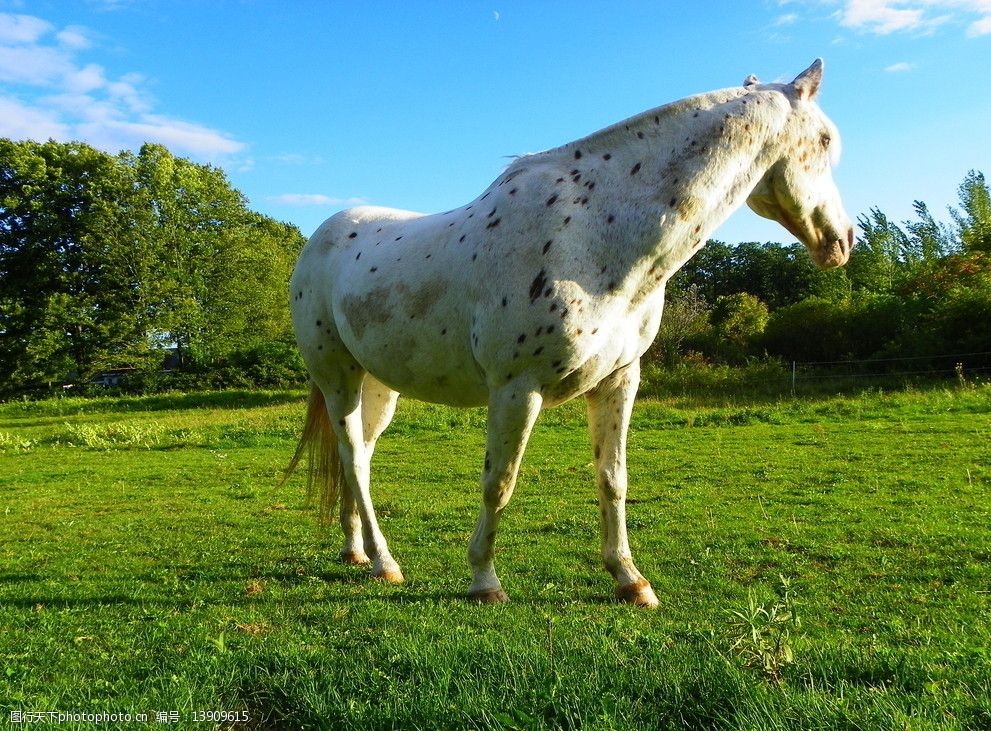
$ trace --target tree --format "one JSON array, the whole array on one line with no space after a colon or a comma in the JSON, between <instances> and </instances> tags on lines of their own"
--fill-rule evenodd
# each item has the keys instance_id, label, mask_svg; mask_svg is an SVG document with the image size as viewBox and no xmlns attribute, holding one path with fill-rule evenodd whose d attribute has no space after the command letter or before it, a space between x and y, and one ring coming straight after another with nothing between
<instances>
[{"instance_id":1,"label":"tree","mask_svg":"<svg viewBox=\"0 0 991 731\"><path fill-rule=\"evenodd\" d=\"M84 382L103 369L125 366L156 370L162 361L162 344L175 343L187 366L206 369L236 360L256 358L251 353L271 341L292 341L285 287L304 240L296 228L251 212L244 197L230 185L222 171L172 156L163 146L145 145L138 154L127 152L112 156L80 143L0 142L0 391L65 380Z\"/></svg>"},{"instance_id":2,"label":"tree","mask_svg":"<svg viewBox=\"0 0 991 731\"><path fill-rule=\"evenodd\" d=\"M991 253L991 195L983 173L970 170L958 190L962 210L951 209L951 214L957 226L962 247L967 253L982 252Z\"/></svg>"},{"instance_id":3,"label":"tree","mask_svg":"<svg viewBox=\"0 0 991 731\"><path fill-rule=\"evenodd\" d=\"M115 158L83 144L15 142L0 139L0 300L1 368L13 385L42 381L61 381L73 372L80 380L113 365L116 357L140 358L142 348L134 346L146 328L145 312L140 303L140 274L125 243L139 240L140 220L133 177Z\"/></svg>"},{"instance_id":4,"label":"tree","mask_svg":"<svg viewBox=\"0 0 991 731\"><path fill-rule=\"evenodd\" d=\"M760 338L769 320L769 311L767 305L754 295L744 292L722 296L717 299L709 318L712 326L716 356L723 360L742 362L750 353L752 344Z\"/></svg>"}]
</instances>

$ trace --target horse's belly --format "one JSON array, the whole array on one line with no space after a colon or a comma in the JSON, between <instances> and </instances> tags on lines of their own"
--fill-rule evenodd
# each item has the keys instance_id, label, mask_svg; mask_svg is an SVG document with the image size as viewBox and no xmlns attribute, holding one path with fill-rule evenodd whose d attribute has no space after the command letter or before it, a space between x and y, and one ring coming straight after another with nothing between
<instances>
[{"instance_id":1,"label":"horse's belly","mask_svg":"<svg viewBox=\"0 0 991 731\"><path fill-rule=\"evenodd\" d=\"M484 378L479 372L473 359L457 354L458 348L442 347L437 343L417 339L415 332L396 335L387 347L356 346L352 352L361 365L378 379L401 394L424 401L455 406L480 406L488 403L488 391Z\"/></svg>"}]
</instances>

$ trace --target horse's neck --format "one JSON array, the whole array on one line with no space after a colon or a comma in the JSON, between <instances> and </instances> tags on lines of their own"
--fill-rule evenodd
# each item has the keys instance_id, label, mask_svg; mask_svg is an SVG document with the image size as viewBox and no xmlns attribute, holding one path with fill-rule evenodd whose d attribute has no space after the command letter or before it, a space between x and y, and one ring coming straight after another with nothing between
<instances>
[{"instance_id":1,"label":"horse's neck","mask_svg":"<svg viewBox=\"0 0 991 731\"><path fill-rule=\"evenodd\" d=\"M781 101L768 94L743 94L735 89L692 98L643 114L569 146L562 151L574 158L576 153L596 160L596 173L604 178L594 199L602 215L615 215L624 250L607 252L614 262L619 254L632 278L641 277L662 284L702 246L710 234L745 200L776 157L776 138L784 117Z\"/></svg>"}]
</instances>

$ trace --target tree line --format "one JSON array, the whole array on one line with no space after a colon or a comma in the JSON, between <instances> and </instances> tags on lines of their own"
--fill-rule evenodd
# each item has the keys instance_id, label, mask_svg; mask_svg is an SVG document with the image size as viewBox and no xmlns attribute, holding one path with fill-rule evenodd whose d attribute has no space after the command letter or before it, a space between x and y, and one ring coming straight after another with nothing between
<instances>
[{"instance_id":1,"label":"tree line","mask_svg":"<svg viewBox=\"0 0 991 731\"><path fill-rule=\"evenodd\" d=\"M766 358L805 362L877 360L896 365L900 359L917 359L919 364L965 353L969 365L987 369L991 364L991 195L983 173L970 170L958 188L959 207L950 208L950 223L937 220L923 201L914 202L915 218L898 224L876 207L858 218L860 234L847 267L825 272L817 269L801 244L743 243L733 246L712 240L671 280L661 331L649 357L660 365L719 363L737 365Z\"/></svg>"},{"instance_id":2,"label":"tree line","mask_svg":"<svg viewBox=\"0 0 991 731\"><path fill-rule=\"evenodd\" d=\"M306 377L294 344L286 299L286 284L305 239L295 227L255 213L220 169L176 157L159 144L111 155L81 143L0 141L0 396L87 384L100 373L122 373L124 388L143 391L171 388L296 385ZM758 360L834 361L979 353L969 362L991 367L991 194L983 174L972 170L959 186L959 204L948 223L935 219L924 202L915 202L915 218L898 224L876 208L859 217L860 236L848 266L840 270L820 272L800 244L710 242L671 280L660 334L647 359L658 365L746 364Z\"/></svg>"},{"instance_id":3,"label":"tree line","mask_svg":"<svg viewBox=\"0 0 991 731\"><path fill-rule=\"evenodd\" d=\"M86 384L98 373L117 370L136 388L159 388L166 359L181 383L218 386L264 382L299 377L286 302L286 282L304 241L297 228L250 211L244 196L232 187L222 170L176 157L162 146L147 144L138 151L109 155L83 143L35 142L0 139L0 394L68 384Z\"/></svg>"}]
</instances>

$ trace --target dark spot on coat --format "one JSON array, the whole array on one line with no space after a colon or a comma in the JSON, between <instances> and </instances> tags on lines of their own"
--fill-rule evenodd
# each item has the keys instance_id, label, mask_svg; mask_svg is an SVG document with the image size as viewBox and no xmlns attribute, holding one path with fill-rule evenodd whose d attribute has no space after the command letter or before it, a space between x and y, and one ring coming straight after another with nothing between
<instances>
[{"instance_id":1,"label":"dark spot on coat","mask_svg":"<svg viewBox=\"0 0 991 731\"><path fill-rule=\"evenodd\" d=\"M319 327L323 326L322 325L322 321L321 320L317 320L316 322L316 326Z\"/></svg>"},{"instance_id":2,"label":"dark spot on coat","mask_svg":"<svg viewBox=\"0 0 991 731\"><path fill-rule=\"evenodd\" d=\"M532 282L529 291L531 301L531 304L539 297L547 282L546 273L544 269L541 269Z\"/></svg>"},{"instance_id":3,"label":"dark spot on coat","mask_svg":"<svg viewBox=\"0 0 991 731\"><path fill-rule=\"evenodd\" d=\"M358 252L355 258L356 262L359 258L360 260L361 253L362 252Z\"/></svg>"},{"instance_id":4,"label":"dark spot on coat","mask_svg":"<svg viewBox=\"0 0 991 731\"><path fill-rule=\"evenodd\" d=\"M501 220L500 218L496 218L487 225L487 229L491 229L498 226Z\"/></svg>"},{"instance_id":5,"label":"dark spot on coat","mask_svg":"<svg viewBox=\"0 0 991 731\"><path fill-rule=\"evenodd\" d=\"M641 162L637 162L633 167L630 172L630 175L634 175L634 174L638 173L641 168Z\"/></svg>"},{"instance_id":6,"label":"dark spot on coat","mask_svg":"<svg viewBox=\"0 0 991 731\"><path fill-rule=\"evenodd\" d=\"M564 225L570 224L571 218L570 216L566 216L563 222Z\"/></svg>"},{"instance_id":7,"label":"dark spot on coat","mask_svg":"<svg viewBox=\"0 0 991 731\"><path fill-rule=\"evenodd\" d=\"M472 261L475 261L477 258L477 252L472 254Z\"/></svg>"},{"instance_id":8,"label":"dark spot on coat","mask_svg":"<svg viewBox=\"0 0 991 731\"><path fill-rule=\"evenodd\" d=\"M608 289L610 292L614 291L616 287L616 283L614 281L610 281L608 285Z\"/></svg>"},{"instance_id":9,"label":"dark spot on coat","mask_svg":"<svg viewBox=\"0 0 991 731\"><path fill-rule=\"evenodd\" d=\"M612 224L615 220L615 216L611 214L607 217L607 223Z\"/></svg>"},{"instance_id":10,"label":"dark spot on coat","mask_svg":"<svg viewBox=\"0 0 991 731\"><path fill-rule=\"evenodd\" d=\"M489 214L487 214L487 218L490 218L496 213L497 209L495 206Z\"/></svg>"},{"instance_id":11,"label":"dark spot on coat","mask_svg":"<svg viewBox=\"0 0 991 731\"><path fill-rule=\"evenodd\" d=\"M676 205L677 201L676 197L672 197L669 202L670 207L674 207Z\"/></svg>"},{"instance_id":12,"label":"dark spot on coat","mask_svg":"<svg viewBox=\"0 0 991 731\"><path fill-rule=\"evenodd\" d=\"M550 297L553 293L553 289L554 288L550 287L546 289L544 293L544 297Z\"/></svg>"},{"instance_id":13,"label":"dark spot on coat","mask_svg":"<svg viewBox=\"0 0 991 731\"><path fill-rule=\"evenodd\" d=\"M537 356L541 353L543 352L543 346L540 346L534 350L532 354L533 356Z\"/></svg>"},{"instance_id":14,"label":"dark spot on coat","mask_svg":"<svg viewBox=\"0 0 991 731\"><path fill-rule=\"evenodd\" d=\"M507 306L507 298L503 297L501 303L503 308Z\"/></svg>"},{"instance_id":15,"label":"dark spot on coat","mask_svg":"<svg viewBox=\"0 0 991 731\"><path fill-rule=\"evenodd\" d=\"M557 304L555 303L550 306L549 311L552 312L556 311L557 307Z\"/></svg>"},{"instance_id":16,"label":"dark spot on coat","mask_svg":"<svg viewBox=\"0 0 991 731\"><path fill-rule=\"evenodd\" d=\"M516 188L514 188L509 191L510 196L511 195L515 195L518 189Z\"/></svg>"},{"instance_id":17,"label":"dark spot on coat","mask_svg":"<svg viewBox=\"0 0 991 731\"><path fill-rule=\"evenodd\" d=\"M546 254L551 246L552 244L552 240L548 240L544 245L542 250L542 254Z\"/></svg>"},{"instance_id":18,"label":"dark spot on coat","mask_svg":"<svg viewBox=\"0 0 991 731\"><path fill-rule=\"evenodd\" d=\"M338 423L342 428L345 424L345 420L344 419L340 419Z\"/></svg>"},{"instance_id":19,"label":"dark spot on coat","mask_svg":"<svg viewBox=\"0 0 991 731\"><path fill-rule=\"evenodd\" d=\"M553 333L555 329L555 325L552 324L547 326L546 330L547 334L549 334Z\"/></svg>"},{"instance_id":20,"label":"dark spot on coat","mask_svg":"<svg viewBox=\"0 0 991 731\"><path fill-rule=\"evenodd\" d=\"M349 239L353 239L357 237L357 232L351 232L348 237Z\"/></svg>"},{"instance_id":21,"label":"dark spot on coat","mask_svg":"<svg viewBox=\"0 0 991 731\"><path fill-rule=\"evenodd\" d=\"M546 204L547 206L551 206L556 201L558 197L556 193L549 198L547 199Z\"/></svg>"},{"instance_id":22,"label":"dark spot on coat","mask_svg":"<svg viewBox=\"0 0 991 731\"><path fill-rule=\"evenodd\" d=\"M447 331L447 329L445 328L441 330L441 335L446 335Z\"/></svg>"},{"instance_id":23,"label":"dark spot on coat","mask_svg":"<svg viewBox=\"0 0 991 731\"><path fill-rule=\"evenodd\" d=\"M581 159L582 155L582 153L580 149L576 149L574 153L574 157L577 161L577 159Z\"/></svg>"},{"instance_id":24,"label":"dark spot on coat","mask_svg":"<svg viewBox=\"0 0 991 731\"><path fill-rule=\"evenodd\" d=\"M638 131L637 134L638 139L644 139L645 137L644 133L642 131Z\"/></svg>"},{"instance_id":25,"label":"dark spot on coat","mask_svg":"<svg viewBox=\"0 0 991 731\"><path fill-rule=\"evenodd\" d=\"M459 239L459 243L463 243L465 240L466 239L466 235L462 235Z\"/></svg>"},{"instance_id":26,"label":"dark spot on coat","mask_svg":"<svg viewBox=\"0 0 991 731\"><path fill-rule=\"evenodd\" d=\"M524 334L520 334L517 339L517 343L520 344L524 343L526 339L526 335Z\"/></svg>"},{"instance_id":27,"label":"dark spot on coat","mask_svg":"<svg viewBox=\"0 0 991 731\"><path fill-rule=\"evenodd\" d=\"M586 196L581 199L581 204L583 205L587 205L589 201L589 198Z\"/></svg>"},{"instance_id":28,"label":"dark spot on coat","mask_svg":"<svg viewBox=\"0 0 991 731\"><path fill-rule=\"evenodd\" d=\"M602 155L602 159L607 161L611 159L611 155L610 153L606 153Z\"/></svg>"},{"instance_id":29,"label":"dark spot on coat","mask_svg":"<svg viewBox=\"0 0 991 731\"><path fill-rule=\"evenodd\" d=\"M393 240L398 241L400 240L404 237L401 235L399 236L398 236Z\"/></svg>"},{"instance_id":30,"label":"dark spot on coat","mask_svg":"<svg viewBox=\"0 0 991 731\"><path fill-rule=\"evenodd\" d=\"M373 273L377 271L377 267L371 267L369 271Z\"/></svg>"}]
</instances>

